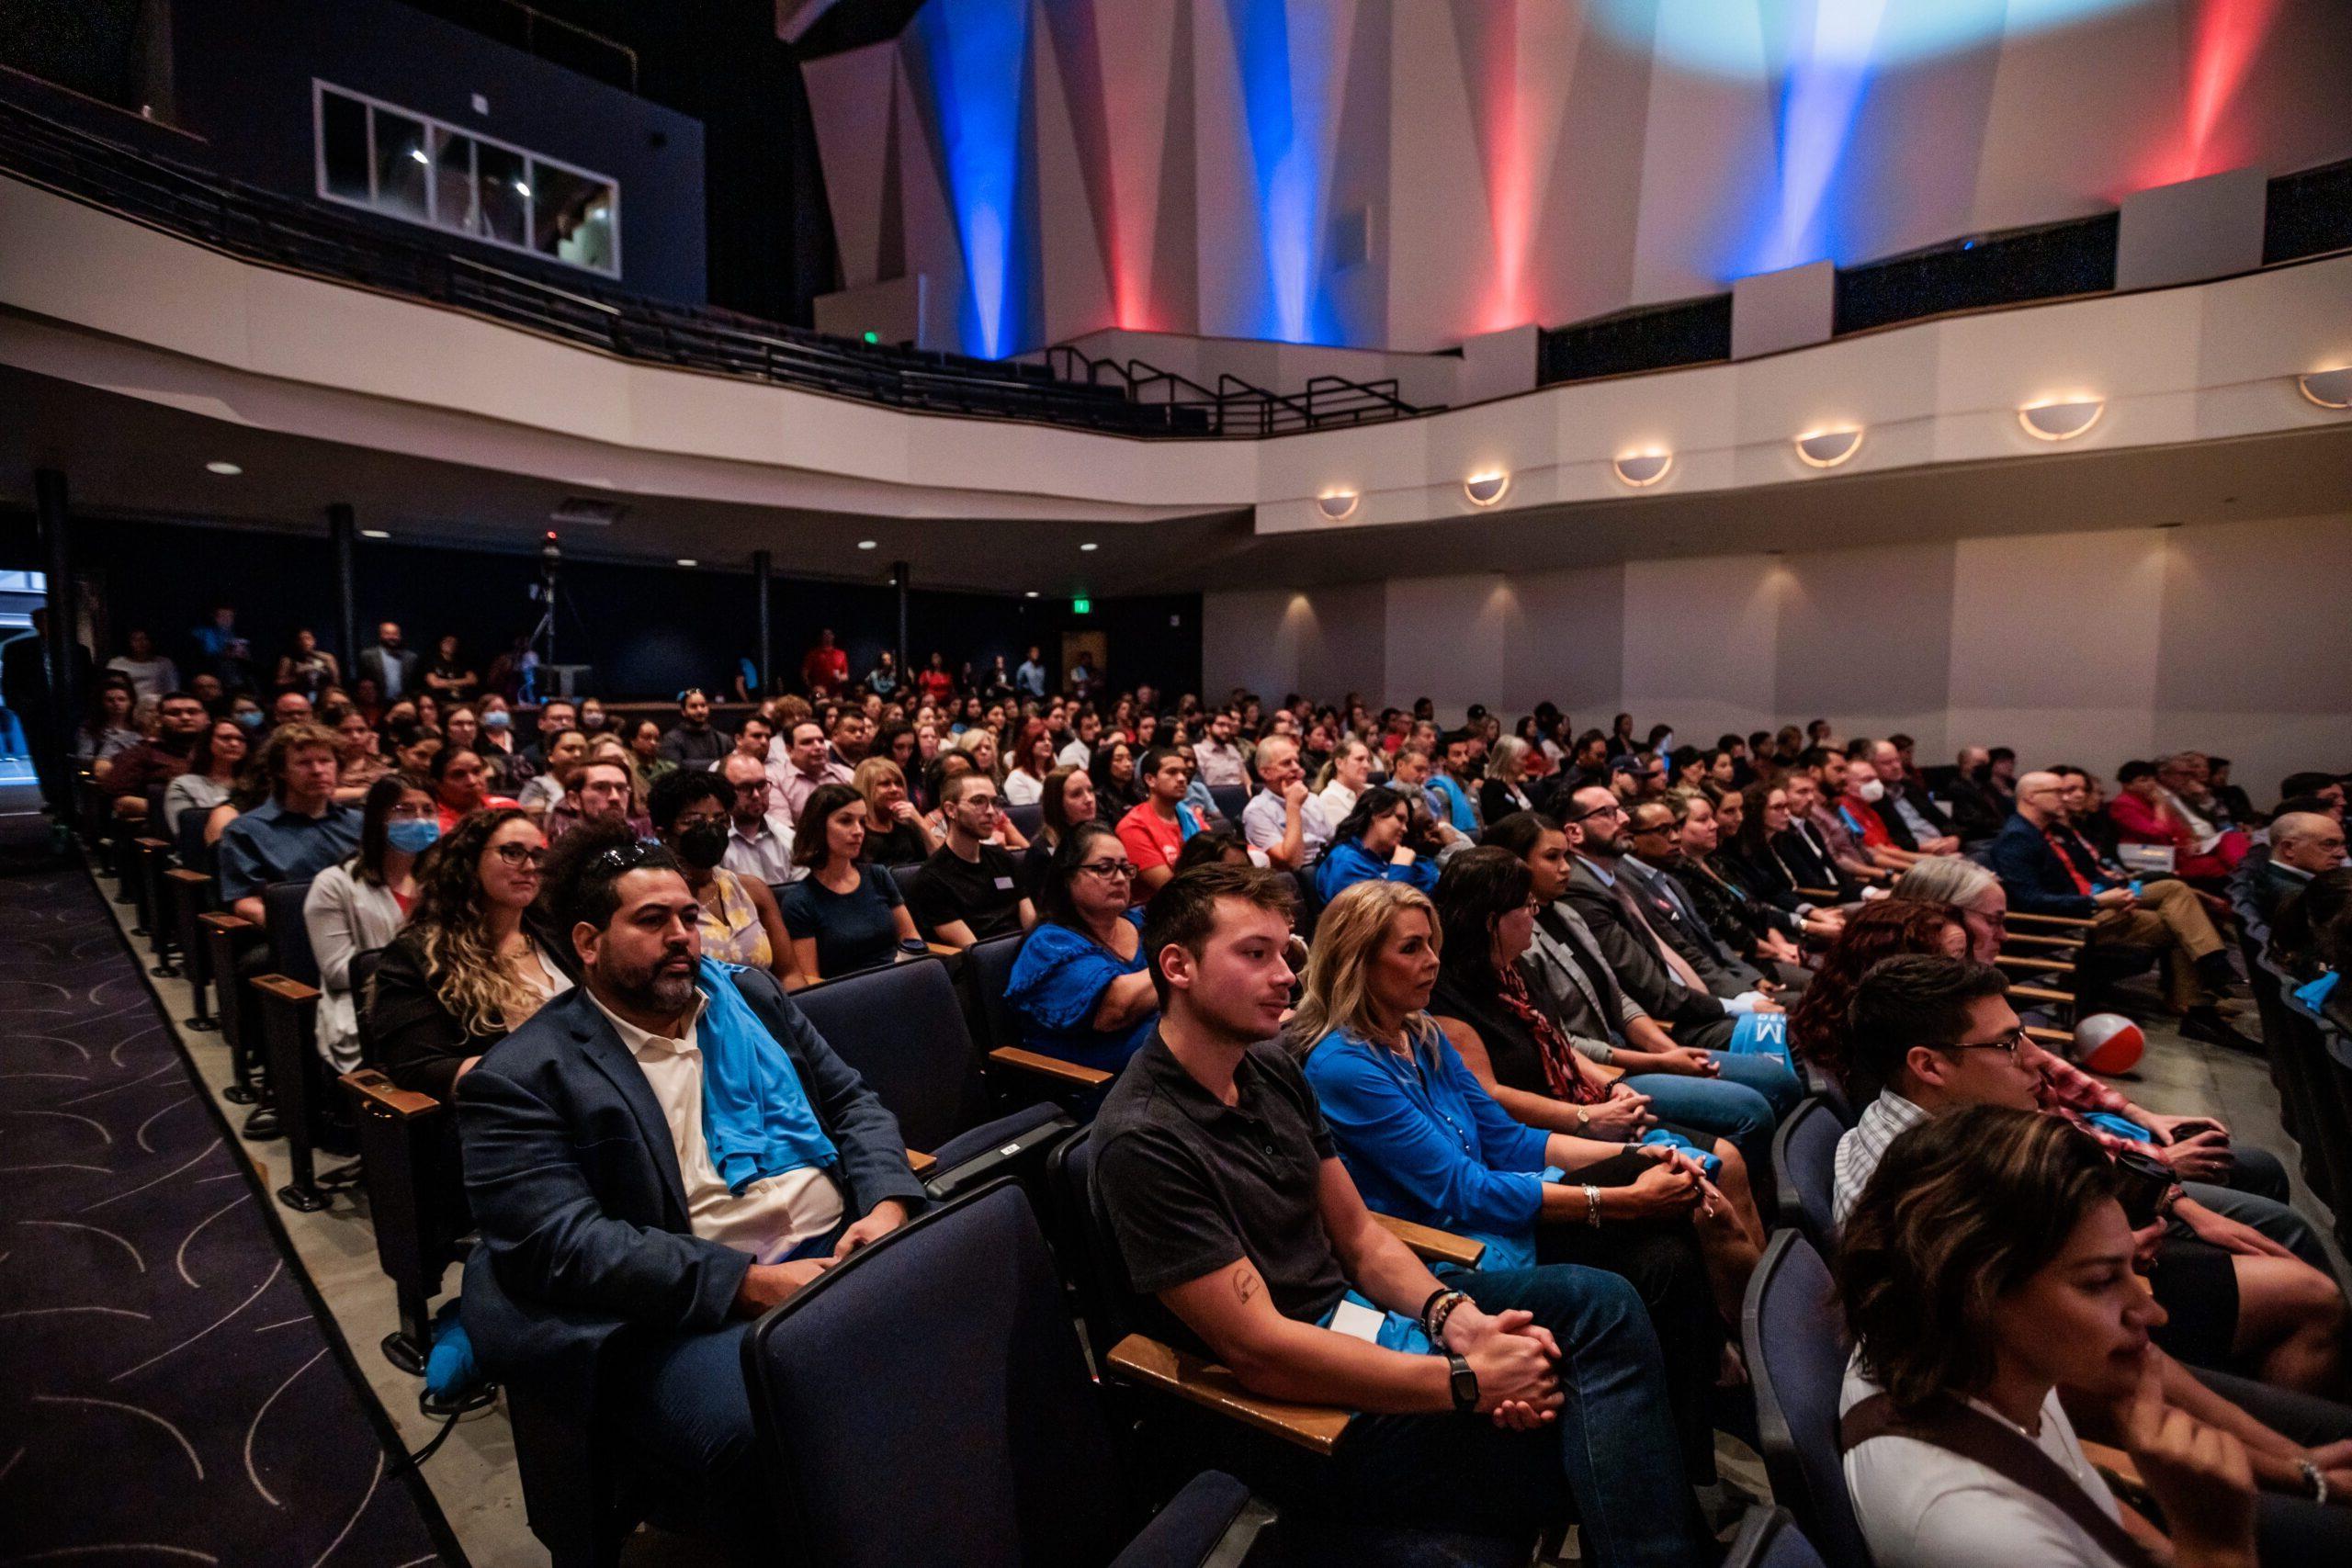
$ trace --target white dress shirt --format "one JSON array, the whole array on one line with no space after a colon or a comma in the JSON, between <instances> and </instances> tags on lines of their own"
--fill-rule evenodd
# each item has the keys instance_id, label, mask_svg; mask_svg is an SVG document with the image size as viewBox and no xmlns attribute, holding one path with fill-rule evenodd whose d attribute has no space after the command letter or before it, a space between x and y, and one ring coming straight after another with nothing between
<instances>
[{"instance_id":1,"label":"white dress shirt","mask_svg":"<svg viewBox=\"0 0 2352 1568\"><path fill-rule=\"evenodd\" d=\"M667 1122L677 1160L693 1235L749 1254L759 1263L780 1262L805 1243L832 1231L844 1217L839 1190L825 1170L807 1168L752 1181L740 1195L730 1192L718 1172L708 1148L703 1122L703 1057L696 1034L705 999L699 996L682 1039L653 1034L614 1015L592 992L590 998L613 1026L644 1073Z\"/></svg>"},{"instance_id":2,"label":"white dress shirt","mask_svg":"<svg viewBox=\"0 0 2352 1568\"><path fill-rule=\"evenodd\" d=\"M807 867L791 863L794 832L791 818L781 811L771 811L764 817L756 832L749 833L730 820L730 832L719 864L736 874L773 886L792 882L807 874Z\"/></svg>"}]
</instances>

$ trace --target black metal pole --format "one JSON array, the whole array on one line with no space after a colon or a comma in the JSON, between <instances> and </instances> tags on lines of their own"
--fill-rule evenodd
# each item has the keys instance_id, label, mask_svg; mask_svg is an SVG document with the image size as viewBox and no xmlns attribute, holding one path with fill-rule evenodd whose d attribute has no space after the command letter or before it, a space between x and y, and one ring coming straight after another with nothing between
<instances>
[{"instance_id":1,"label":"black metal pole","mask_svg":"<svg viewBox=\"0 0 2352 1568\"><path fill-rule=\"evenodd\" d=\"M759 688L752 696L755 702L763 700L774 689L772 675L771 580L772 574L772 552L763 548L752 552L752 563L755 583L757 620L757 667Z\"/></svg>"},{"instance_id":2,"label":"black metal pole","mask_svg":"<svg viewBox=\"0 0 2352 1568\"><path fill-rule=\"evenodd\" d=\"M343 677L346 682L356 679L358 646L356 604L356 521L353 508L348 503L333 503L326 510L334 562Z\"/></svg>"},{"instance_id":3,"label":"black metal pole","mask_svg":"<svg viewBox=\"0 0 2352 1568\"><path fill-rule=\"evenodd\" d=\"M72 658L75 626L70 566L70 520L66 476L60 470L45 468L34 472L36 507L45 577L47 655L51 674L50 722L53 745L62 748L69 746L84 694L76 690L74 663Z\"/></svg>"},{"instance_id":4,"label":"black metal pole","mask_svg":"<svg viewBox=\"0 0 2352 1568\"><path fill-rule=\"evenodd\" d=\"M895 654L902 683L910 683L913 671L909 644L910 564L903 560L892 562L891 574L896 595L897 623Z\"/></svg>"}]
</instances>

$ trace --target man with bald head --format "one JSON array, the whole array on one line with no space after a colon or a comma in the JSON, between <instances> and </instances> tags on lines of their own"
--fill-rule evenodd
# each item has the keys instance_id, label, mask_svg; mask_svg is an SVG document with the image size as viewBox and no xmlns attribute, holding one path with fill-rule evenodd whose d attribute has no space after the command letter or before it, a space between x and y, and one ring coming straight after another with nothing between
<instances>
[{"instance_id":1,"label":"man with bald head","mask_svg":"<svg viewBox=\"0 0 2352 1568\"><path fill-rule=\"evenodd\" d=\"M2118 882L2064 830L2066 784L2056 773L2038 770L2018 779L2016 808L1990 846L1986 862L2002 882L2011 908L2021 912L2092 919L2087 942L2156 947L2164 956L2166 1005L2181 1016L2180 1031L2190 1039L2256 1053L2262 1047L2230 1025L2218 1010L2234 976L2222 942L2191 887L2177 879Z\"/></svg>"},{"instance_id":2,"label":"man with bald head","mask_svg":"<svg viewBox=\"0 0 2352 1568\"><path fill-rule=\"evenodd\" d=\"M1276 733L1259 741L1255 761L1263 789L1245 806L1240 822L1253 859L1300 876L1310 870L1331 838L1332 826L1317 799L1309 791L1296 740L1287 734Z\"/></svg>"},{"instance_id":3,"label":"man with bald head","mask_svg":"<svg viewBox=\"0 0 2352 1568\"><path fill-rule=\"evenodd\" d=\"M2342 866L2347 862L2346 828L2335 818L2325 814L2296 811L2275 817L2268 828L2268 855L2250 860L2249 897L2266 928L2274 922L2279 907L2317 875Z\"/></svg>"}]
</instances>

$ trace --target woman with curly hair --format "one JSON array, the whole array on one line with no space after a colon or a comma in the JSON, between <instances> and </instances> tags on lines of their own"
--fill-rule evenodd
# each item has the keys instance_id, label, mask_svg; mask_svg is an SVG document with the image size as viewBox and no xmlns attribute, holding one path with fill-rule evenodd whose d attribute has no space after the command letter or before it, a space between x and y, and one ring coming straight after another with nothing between
<instances>
[{"instance_id":1,"label":"woman with curly hair","mask_svg":"<svg viewBox=\"0 0 2352 1568\"><path fill-rule=\"evenodd\" d=\"M490 1048L575 982L577 965L567 941L531 915L548 852L543 833L518 807L467 815L432 847L417 866L415 904L408 925L385 950L368 1000L368 1022L382 1067L401 1087L449 1101L458 1082Z\"/></svg>"},{"instance_id":2,"label":"woman with curly hair","mask_svg":"<svg viewBox=\"0 0 2352 1568\"><path fill-rule=\"evenodd\" d=\"M1862 976L1880 960L1905 953L1964 957L1969 952L1969 933L1958 915L1947 907L1888 898L1858 910L1823 955L1820 965L1792 1015L1788 1033L1794 1056L1833 1080L1857 1106L1874 1097L1881 1085L1853 1081L1854 1057L1849 1046L1849 1010Z\"/></svg>"}]
</instances>

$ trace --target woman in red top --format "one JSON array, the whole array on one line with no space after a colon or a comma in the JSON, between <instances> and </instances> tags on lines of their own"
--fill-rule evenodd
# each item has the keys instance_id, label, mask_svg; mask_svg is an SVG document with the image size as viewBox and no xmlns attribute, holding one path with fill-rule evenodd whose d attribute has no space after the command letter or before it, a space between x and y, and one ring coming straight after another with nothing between
<instances>
[{"instance_id":1,"label":"woman in red top","mask_svg":"<svg viewBox=\"0 0 2352 1568\"><path fill-rule=\"evenodd\" d=\"M2173 849L2175 872L2183 880L2214 892L2225 886L2233 868L2245 854L2244 836L2224 833L2209 852L2199 852L2196 834L2165 797L2154 764L2136 761L2124 763L2118 773L2119 793L2105 809L2116 827L2119 842Z\"/></svg>"},{"instance_id":2,"label":"woman in red top","mask_svg":"<svg viewBox=\"0 0 2352 1568\"><path fill-rule=\"evenodd\" d=\"M479 753L461 746L444 746L433 755L426 771L434 785L442 831L449 833L465 816L476 810L514 808L517 803L512 798L489 793L487 767Z\"/></svg>"},{"instance_id":3,"label":"woman in red top","mask_svg":"<svg viewBox=\"0 0 2352 1568\"><path fill-rule=\"evenodd\" d=\"M955 680L945 666L944 654L935 650L930 657L927 666L916 676L916 687L923 698L935 704L944 704L955 693Z\"/></svg>"}]
</instances>

